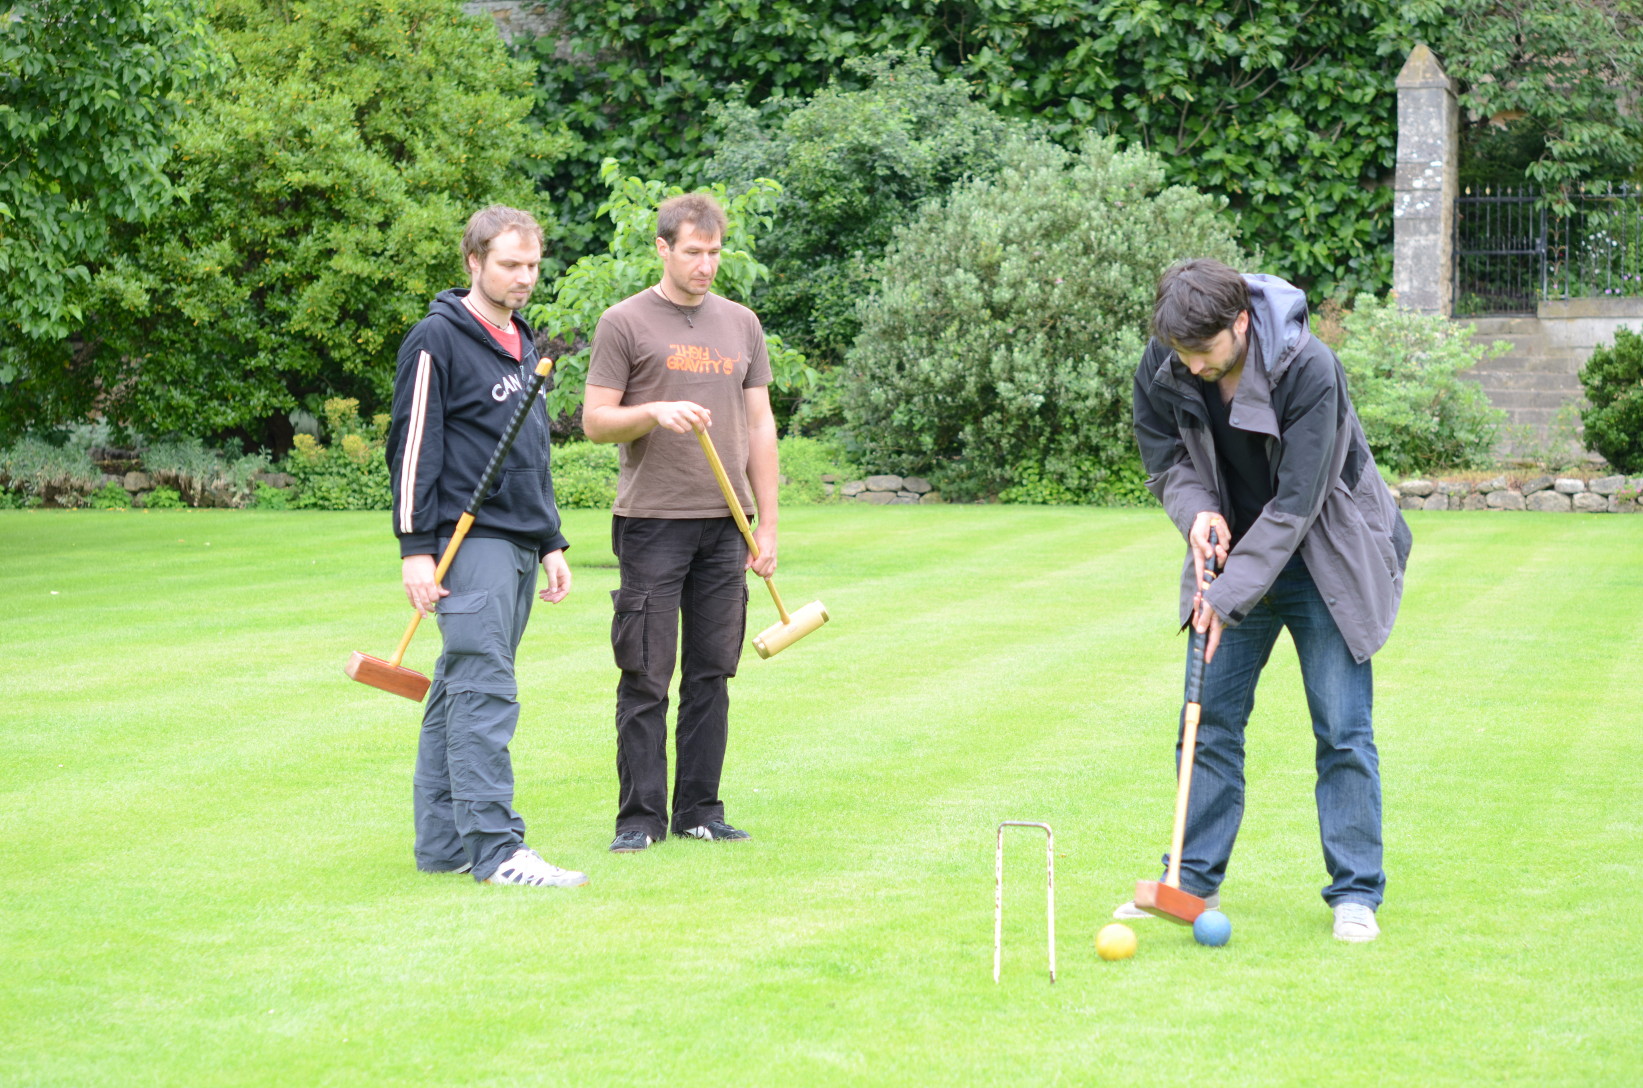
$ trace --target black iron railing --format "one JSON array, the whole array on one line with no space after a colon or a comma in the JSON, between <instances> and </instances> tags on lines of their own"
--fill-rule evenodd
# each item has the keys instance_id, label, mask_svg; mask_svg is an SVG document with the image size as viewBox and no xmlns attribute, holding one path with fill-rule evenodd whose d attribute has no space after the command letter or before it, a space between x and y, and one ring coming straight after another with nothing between
<instances>
[{"instance_id":1,"label":"black iron railing","mask_svg":"<svg viewBox=\"0 0 1643 1088\"><path fill-rule=\"evenodd\" d=\"M1631 185L1588 186L1568 196L1556 209L1535 188L1466 190L1456 201L1454 252L1455 313L1460 316L1493 313L1534 313L1540 300L1591 297L1643 296L1643 192Z\"/></svg>"}]
</instances>

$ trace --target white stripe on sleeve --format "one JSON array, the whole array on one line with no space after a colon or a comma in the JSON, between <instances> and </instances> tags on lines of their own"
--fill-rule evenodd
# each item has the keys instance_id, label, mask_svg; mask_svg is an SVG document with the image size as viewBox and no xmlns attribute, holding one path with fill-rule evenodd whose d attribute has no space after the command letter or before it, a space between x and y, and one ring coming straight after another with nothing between
<instances>
[{"instance_id":1,"label":"white stripe on sleeve","mask_svg":"<svg viewBox=\"0 0 1643 1088\"><path fill-rule=\"evenodd\" d=\"M416 499L417 471L425 428L429 385L431 372L431 355L425 350L420 353L414 378L413 391L405 452L402 462L400 484L401 505L400 516L400 533L406 535L412 533Z\"/></svg>"}]
</instances>

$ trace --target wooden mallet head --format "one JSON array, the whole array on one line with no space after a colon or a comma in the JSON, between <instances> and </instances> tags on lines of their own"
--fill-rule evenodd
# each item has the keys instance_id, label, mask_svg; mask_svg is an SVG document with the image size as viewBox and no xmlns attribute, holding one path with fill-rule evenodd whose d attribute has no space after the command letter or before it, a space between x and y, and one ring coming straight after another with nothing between
<instances>
[{"instance_id":1,"label":"wooden mallet head","mask_svg":"<svg viewBox=\"0 0 1643 1088\"><path fill-rule=\"evenodd\" d=\"M813 601L790 614L787 622L778 622L756 636L753 640L754 648L761 658L768 659L788 646L816 630L831 618L821 601Z\"/></svg>"},{"instance_id":2,"label":"wooden mallet head","mask_svg":"<svg viewBox=\"0 0 1643 1088\"><path fill-rule=\"evenodd\" d=\"M428 677L416 671L361 652L354 652L345 667L346 674L354 680L418 702L423 700L431 683Z\"/></svg>"},{"instance_id":3,"label":"wooden mallet head","mask_svg":"<svg viewBox=\"0 0 1643 1088\"><path fill-rule=\"evenodd\" d=\"M1204 900L1162 881L1140 880L1136 884L1134 900L1136 906L1156 916L1184 924L1191 924L1208 908Z\"/></svg>"}]
</instances>

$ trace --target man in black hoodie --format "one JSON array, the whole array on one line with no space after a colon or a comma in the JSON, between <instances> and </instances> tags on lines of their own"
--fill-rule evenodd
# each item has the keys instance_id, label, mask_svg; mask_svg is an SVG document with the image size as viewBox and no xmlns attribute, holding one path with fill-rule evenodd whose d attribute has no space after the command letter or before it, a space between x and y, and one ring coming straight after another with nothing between
<instances>
[{"instance_id":1,"label":"man in black hoodie","mask_svg":"<svg viewBox=\"0 0 1643 1088\"><path fill-rule=\"evenodd\" d=\"M540 599L555 604L570 592L571 578L549 471L550 436L545 404L533 404L500 472L441 585L435 578L436 562L503 435L538 361L530 329L516 312L528 302L538 277L543 233L530 214L495 204L474 214L467 225L461 248L471 288L442 291L401 345L386 453L392 478L394 528L401 545L403 584L411 605L424 615L437 614L444 644L427 697L414 780L415 852L418 869L430 872L470 872L481 883L568 887L587 883L586 875L551 865L524 844L524 821L512 806L514 781L508 747L519 717L513 659L530 614L538 561L548 580Z\"/></svg>"}]
</instances>

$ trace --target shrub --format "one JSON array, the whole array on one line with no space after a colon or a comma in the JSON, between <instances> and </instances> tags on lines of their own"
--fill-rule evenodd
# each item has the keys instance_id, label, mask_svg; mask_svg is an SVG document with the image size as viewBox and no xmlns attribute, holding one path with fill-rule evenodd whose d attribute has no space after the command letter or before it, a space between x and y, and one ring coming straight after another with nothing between
<instances>
[{"instance_id":1,"label":"shrub","mask_svg":"<svg viewBox=\"0 0 1643 1088\"><path fill-rule=\"evenodd\" d=\"M890 241L894 228L913 217L921 200L942 196L961 178L995 175L1012 124L974 100L972 87L955 76L938 76L928 51L915 54L896 50L844 61L841 79L862 81L859 91L838 81L804 99L774 99L760 110L728 98L709 111L725 130L707 174L741 190L760 177L775 177L783 186L770 232L759 247L771 267L771 279L759 287L753 303L766 325L784 333L822 369L837 365L859 332L858 302L872 291L874 262Z\"/></svg>"},{"instance_id":2,"label":"shrub","mask_svg":"<svg viewBox=\"0 0 1643 1088\"><path fill-rule=\"evenodd\" d=\"M155 488L144 496L143 503L145 509L183 509L187 508L180 493L175 489L161 486Z\"/></svg>"},{"instance_id":3,"label":"shrub","mask_svg":"<svg viewBox=\"0 0 1643 1088\"><path fill-rule=\"evenodd\" d=\"M286 489L276 488L258 480L254 485L251 506L260 510L288 510L292 507L291 498Z\"/></svg>"},{"instance_id":4,"label":"shrub","mask_svg":"<svg viewBox=\"0 0 1643 1088\"><path fill-rule=\"evenodd\" d=\"M70 507L84 505L84 496L98 486L102 473L88 456L89 440L83 436L71 438L60 446L39 436L25 436L10 448L0 452L0 485L16 492L26 505L38 505L47 501Z\"/></svg>"},{"instance_id":5,"label":"shrub","mask_svg":"<svg viewBox=\"0 0 1643 1088\"><path fill-rule=\"evenodd\" d=\"M615 501L619 469L618 450L614 444L598 444L587 441L572 441L554 448L551 465L555 499L561 509L609 509Z\"/></svg>"},{"instance_id":6,"label":"shrub","mask_svg":"<svg viewBox=\"0 0 1643 1088\"><path fill-rule=\"evenodd\" d=\"M243 507L250 501L253 475L269 468L269 459L263 454L240 455L208 448L197 437L151 442L142 449L143 468L159 483L175 488L188 506Z\"/></svg>"},{"instance_id":7,"label":"shrub","mask_svg":"<svg viewBox=\"0 0 1643 1088\"><path fill-rule=\"evenodd\" d=\"M1381 301L1366 292L1358 296L1352 310L1340 316L1340 341L1336 350L1347 373L1349 392L1378 465L1391 473L1401 475L1490 465L1505 413L1491 406L1478 384L1458 377L1460 373L1507 350L1504 342L1486 346L1472 341L1473 329L1466 324L1399 308L1391 297Z\"/></svg>"},{"instance_id":8,"label":"shrub","mask_svg":"<svg viewBox=\"0 0 1643 1088\"><path fill-rule=\"evenodd\" d=\"M1627 328L1618 328L1613 345L1596 349L1580 372L1580 378L1591 406L1581 413L1586 441L1619 471L1627 473L1643 473L1643 337Z\"/></svg>"},{"instance_id":9,"label":"shrub","mask_svg":"<svg viewBox=\"0 0 1643 1088\"><path fill-rule=\"evenodd\" d=\"M837 500L837 491L830 500L821 478L824 474L835 476L839 483L860 477L861 470L842 447L825 439L799 436L786 436L778 440L778 456L781 475L786 478L779 491L779 503L784 504L811 504Z\"/></svg>"},{"instance_id":10,"label":"shrub","mask_svg":"<svg viewBox=\"0 0 1643 1088\"><path fill-rule=\"evenodd\" d=\"M102 510L131 509L130 496L119 482L110 480L98 489L86 496L87 504L92 508Z\"/></svg>"},{"instance_id":11,"label":"shrub","mask_svg":"<svg viewBox=\"0 0 1643 1088\"><path fill-rule=\"evenodd\" d=\"M1016 139L1005 152L1006 166L996 179L966 182L899 231L883 262L881 288L862 306L862 332L847 357L842 395L846 426L864 464L933 478L944 492L959 498L990 495L1023 485L1057 501L1089 502L1122 490L1120 468L1135 461L1130 409L1132 382L1158 278L1167 266L1183 256L1209 256L1237 265L1244 261L1218 198L1163 184L1163 163L1144 149L1119 150L1113 139L1088 139L1076 155L1044 141Z\"/></svg>"},{"instance_id":12,"label":"shrub","mask_svg":"<svg viewBox=\"0 0 1643 1088\"><path fill-rule=\"evenodd\" d=\"M463 222L476 209L497 200L543 213L530 185L530 165L570 147L555 125L530 126L531 73L511 58L491 19L466 13L449 0L397 0L392 4L331 0L212 0L210 50L230 64L222 85L200 96L180 115L167 175L179 196L143 227L122 227L85 293L84 359L65 379L99 389L99 409L112 421L157 431L205 435L235 431L282 450L289 437L288 412L324 397L357 396L368 414L390 404L398 344L438 290L468 283L457 250Z\"/></svg>"},{"instance_id":13,"label":"shrub","mask_svg":"<svg viewBox=\"0 0 1643 1088\"><path fill-rule=\"evenodd\" d=\"M351 398L332 398L324 404L324 426L331 443L328 447L312 435L298 434L282 468L296 480L296 495L288 501L291 506L302 509L349 510L384 510L392 508L391 483L384 453L386 430L391 417L380 412L368 423L359 419L359 402Z\"/></svg>"}]
</instances>

